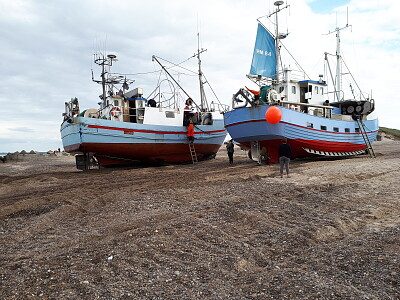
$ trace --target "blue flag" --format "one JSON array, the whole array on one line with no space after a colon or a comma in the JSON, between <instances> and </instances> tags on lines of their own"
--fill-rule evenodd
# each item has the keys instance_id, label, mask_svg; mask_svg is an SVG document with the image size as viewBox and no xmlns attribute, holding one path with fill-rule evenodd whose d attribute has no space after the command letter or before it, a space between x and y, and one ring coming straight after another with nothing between
<instances>
[{"instance_id":1,"label":"blue flag","mask_svg":"<svg viewBox=\"0 0 400 300\"><path fill-rule=\"evenodd\" d=\"M257 36L256 39L253 56L250 72L250 74L256 75L260 75L264 77L271 77L276 78L276 52L275 41L272 35L260 24L258 24Z\"/></svg>"}]
</instances>

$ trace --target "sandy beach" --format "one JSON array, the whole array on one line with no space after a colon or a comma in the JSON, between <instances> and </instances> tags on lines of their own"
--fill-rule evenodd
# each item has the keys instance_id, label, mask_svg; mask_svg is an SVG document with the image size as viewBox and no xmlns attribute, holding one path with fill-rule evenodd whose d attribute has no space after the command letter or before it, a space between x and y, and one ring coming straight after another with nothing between
<instances>
[{"instance_id":1,"label":"sandy beach","mask_svg":"<svg viewBox=\"0 0 400 300\"><path fill-rule=\"evenodd\" d=\"M377 157L373 159L366 156L343 159L293 160L291 164L292 178L280 178L278 163L259 166L248 158L246 152L236 149L233 166L229 166L224 146L215 159L195 164L91 170L87 172L76 170L73 156L31 161L0 163L0 299L400 299L400 141L385 140L373 143Z\"/></svg>"}]
</instances>

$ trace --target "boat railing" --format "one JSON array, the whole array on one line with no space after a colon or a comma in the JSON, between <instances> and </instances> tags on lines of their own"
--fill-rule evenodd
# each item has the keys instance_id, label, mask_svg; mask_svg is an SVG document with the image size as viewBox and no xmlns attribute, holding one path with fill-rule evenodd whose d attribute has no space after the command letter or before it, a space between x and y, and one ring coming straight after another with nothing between
<instances>
[{"instance_id":1,"label":"boat railing","mask_svg":"<svg viewBox=\"0 0 400 300\"><path fill-rule=\"evenodd\" d=\"M98 110L97 118L103 118L116 121L129 122L137 123L142 124L144 120L145 112L145 107L129 108L122 106L117 106L112 104L108 104L108 105ZM229 106L223 104L215 103L212 105L210 110L204 111L182 110L182 112L189 112L197 116L201 120L209 118L211 120L206 122L201 121L203 125L207 125L212 119L210 113L215 111L223 113L229 110ZM180 110L175 108L162 107L156 106L158 107L153 107L161 112L165 112L164 116L173 110L178 114Z\"/></svg>"},{"instance_id":2,"label":"boat railing","mask_svg":"<svg viewBox=\"0 0 400 300\"><path fill-rule=\"evenodd\" d=\"M343 99L344 99L344 91L342 90L338 91L335 91L325 92L324 95L328 95L329 97L329 94L338 94L339 92L339 99L340 97L339 101Z\"/></svg>"},{"instance_id":3,"label":"boat railing","mask_svg":"<svg viewBox=\"0 0 400 300\"><path fill-rule=\"evenodd\" d=\"M308 79L307 78L305 73L301 71L297 70L291 70L290 73L290 80L296 81L300 81ZM286 79L285 77L284 80Z\"/></svg>"},{"instance_id":4,"label":"boat railing","mask_svg":"<svg viewBox=\"0 0 400 300\"><path fill-rule=\"evenodd\" d=\"M169 99L162 100L160 99L157 103L157 107L160 107L170 109L176 109L176 100L171 98Z\"/></svg>"},{"instance_id":5,"label":"boat railing","mask_svg":"<svg viewBox=\"0 0 400 300\"><path fill-rule=\"evenodd\" d=\"M210 111L217 111L223 113L227 112L229 109L230 108L229 105L224 104L220 103L211 102L210 105Z\"/></svg>"},{"instance_id":6,"label":"boat railing","mask_svg":"<svg viewBox=\"0 0 400 300\"><path fill-rule=\"evenodd\" d=\"M289 108L290 109L299 110L306 113L310 114L327 118L331 118L332 114L332 111L335 107L327 105L319 105L315 104L303 103L288 101L280 101L279 100L278 105Z\"/></svg>"}]
</instances>

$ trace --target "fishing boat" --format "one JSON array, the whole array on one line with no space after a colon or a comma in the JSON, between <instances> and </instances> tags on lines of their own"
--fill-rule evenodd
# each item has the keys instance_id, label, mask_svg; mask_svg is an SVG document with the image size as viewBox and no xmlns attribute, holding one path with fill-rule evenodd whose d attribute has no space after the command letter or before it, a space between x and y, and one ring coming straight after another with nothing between
<instances>
[{"instance_id":1,"label":"fishing boat","mask_svg":"<svg viewBox=\"0 0 400 300\"><path fill-rule=\"evenodd\" d=\"M357 92L350 83L351 96L345 95L342 83L343 68L347 66L342 58L340 47L340 31L350 26L348 24L329 33L336 33L336 54L325 53L325 62L333 83L333 91L328 91L328 84L323 74L316 80L311 80L301 68L300 73L280 65L281 57L280 49L285 48L281 40L289 34L280 32L278 26L278 13L289 6L282 1L276 1L273 12L266 16L274 19L275 32L268 30L257 18L258 24L257 34L250 73L247 77L257 85L259 89L241 88L232 98L232 109L224 114L225 126L230 136L237 142L250 151L251 158L260 163L263 158L272 162L278 161L278 150L282 138L286 138L292 149L292 158L324 156L337 157L344 157L363 154L375 155L371 144L376 138L378 131L378 119L374 116L375 102L371 96L361 91L356 82ZM333 75L329 59L332 55L336 64L336 76ZM351 73L347 71L350 76L354 79Z\"/></svg>"},{"instance_id":2,"label":"fishing boat","mask_svg":"<svg viewBox=\"0 0 400 300\"><path fill-rule=\"evenodd\" d=\"M91 79L102 86L102 92L98 108L80 109L78 99L74 98L65 103L64 119L61 125L61 134L63 146L65 151L76 155L76 164L78 169L88 169L95 165L103 166L126 165L139 162L148 163L172 163L195 162L215 157L226 136L222 114L225 105L212 101L209 105L204 90L204 75L201 70L200 54L204 51L199 49L193 57L198 57L198 76L200 83L200 104L196 103L190 95L181 87L179 82L171 75L171 70L160 62L161 58L153 56L153 60L159 64L166 77L167 85L173 87L173 93L162 91L160 82L149 97L144 97L143 89L139 87L132 89L128 87L134 82L125 76L110 72L111 68L117 59L113 54L104 55L94 54L94 62L101 67L101 75L99 80ZM190 142L188 138L188 128L191 123L194 128L194 141ZM183 92L186 98L178 97Z\"/></svg>"}]
</instances>

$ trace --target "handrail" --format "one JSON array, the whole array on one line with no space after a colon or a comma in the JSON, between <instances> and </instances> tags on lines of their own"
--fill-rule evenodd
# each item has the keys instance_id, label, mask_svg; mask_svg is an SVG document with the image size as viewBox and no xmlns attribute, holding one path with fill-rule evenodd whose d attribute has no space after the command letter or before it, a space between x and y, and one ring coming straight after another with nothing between
<instances>
[{"instance_id":1,"label":"handrail","mask_svg":"<svg viewBox=\"0 0 400 300\"><path fill-rule=\"evenodd\" d=\"M327 105L320 105L305 103L296 102L286 101L279 101L279 103L286 104L295 105L311 107L321 108L328 109L334 109L335 107Z\"/></svg>"},{"instance_id":2,"label":"handrail","mask_svg":"<svg viewBox=\"0 0 400 300\"><path fill-rule=\"evenodd\" d=\"M229 110L229 105L224 104L220 103L211 102L210 105L210 109L213 111L225 112ZM216 109L215 110L215 105L218 108Z\"/></svg>"}]
</instances>

